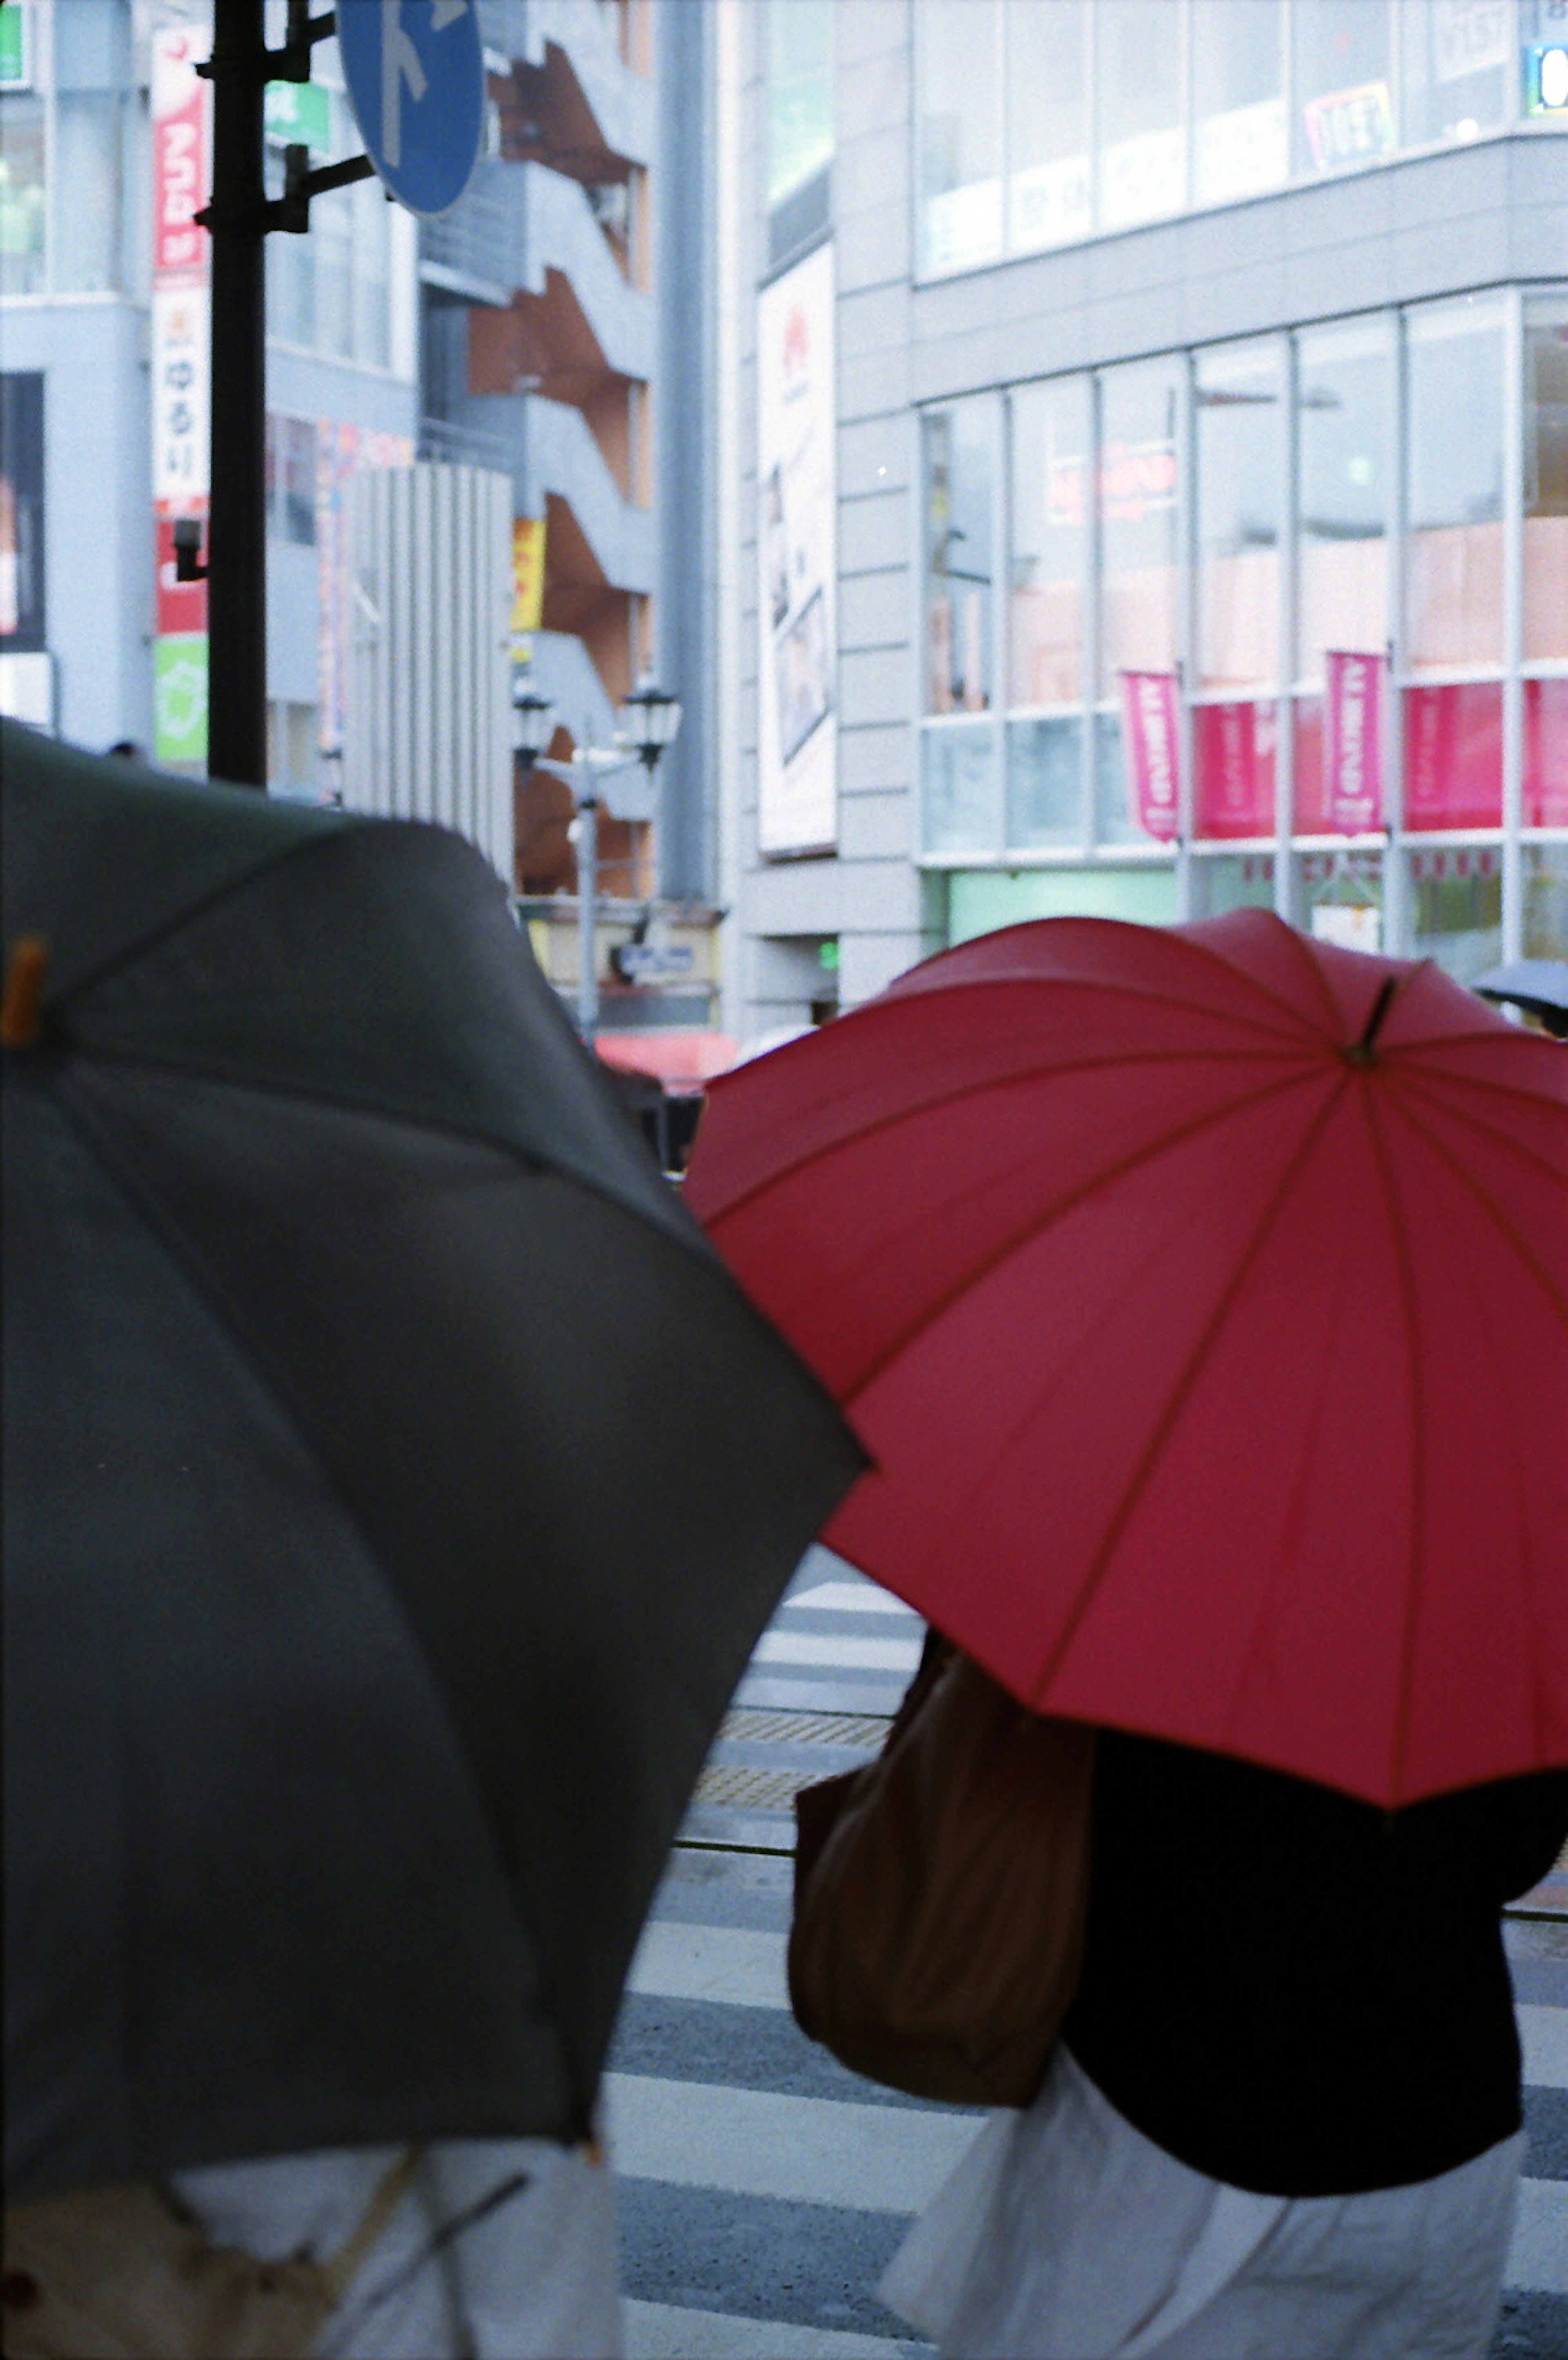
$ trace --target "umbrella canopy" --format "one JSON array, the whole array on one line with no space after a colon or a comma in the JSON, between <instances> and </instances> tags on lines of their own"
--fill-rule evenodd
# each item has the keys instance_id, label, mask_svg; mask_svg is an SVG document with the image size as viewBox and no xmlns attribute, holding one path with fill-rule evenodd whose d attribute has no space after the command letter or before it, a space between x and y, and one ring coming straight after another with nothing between
<instances>
[{"instance_id":1,"label":"umbrella canopy","mask_svg":"<svg viewBox=\"0 0 1568 2360\"><path fill-rule=\"evenodd\" d=\"M206 2161L384 2139L583 2132L641 1918L718 1719L789 1570L863 1459L832 1404L747 1303L656 1169L577 1043L480 857L440 829L316 812L91 759L8 725L4 735L5 1338L6 2171L10 2198Z\"/></svg>"},{"instance_id":2,"label":"umbrella canopy","mask_svg":"<svg viewBox=\"0 0 1568 2360\"><path fill-rule=\"evenodd\" d=\"M1504 964L1478 978L1472 988L1486 999L1516 1004L1539 1019L1557 1037L1568 1036L1568 961L1530 957Z\"/></svg>"},{"instance_id":3,"label":"umbrella canopy","mask_svg":"<svg viewBox=\"0 0 1568 2360\"><path fill-rule=\"evenodd\" d=\"M686 1196L746 1286L842 1400L875 1459L823 1537L907 1599L1034 1706L1249 1757L1387 1804L1568 1759L1568 1065L1554 1044L1510 1025L1435 969L1311 943L1266 912L1168 929L1060 918L1003 931L938 956L836 1024L715 1084Z\"/></svg>"}]
</instances>

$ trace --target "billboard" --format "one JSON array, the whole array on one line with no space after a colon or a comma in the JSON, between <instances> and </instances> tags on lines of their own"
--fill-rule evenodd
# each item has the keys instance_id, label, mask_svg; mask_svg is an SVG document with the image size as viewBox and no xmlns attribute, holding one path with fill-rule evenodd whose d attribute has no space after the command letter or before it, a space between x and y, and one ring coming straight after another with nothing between
<instances>
[{"instance_id":1,"label":"billboard","mask_svg":"<svg viewBox=\"0 0 1568 2360\"><path fill-rule=\"evenodd\" d=\"M824 245L761 292L758 308L758 461L759 512L758 816L760 850L773 856L831 850L837 840L836 720L837 628L834 306L834 259L831 243Z\"/></svg>"}]
</instances>

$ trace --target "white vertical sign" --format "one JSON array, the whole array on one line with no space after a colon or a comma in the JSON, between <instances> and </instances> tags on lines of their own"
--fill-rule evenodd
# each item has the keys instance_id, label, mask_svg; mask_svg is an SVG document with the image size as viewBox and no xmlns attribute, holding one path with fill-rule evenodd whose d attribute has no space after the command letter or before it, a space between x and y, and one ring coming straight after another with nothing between
<instances>
[{"instance_id":1,"label":"white vertical sign","mask_svg":"<svg viewBox=\"0 0 1568 2360\"><path fill-rule=\"evenodd\" d=\"M828 243L763 290L758 303L759 494L759 836L761 851L773 855L832 849L837 841L836 710L837 669L834 257Z\"/></svg>"}]
</instances>

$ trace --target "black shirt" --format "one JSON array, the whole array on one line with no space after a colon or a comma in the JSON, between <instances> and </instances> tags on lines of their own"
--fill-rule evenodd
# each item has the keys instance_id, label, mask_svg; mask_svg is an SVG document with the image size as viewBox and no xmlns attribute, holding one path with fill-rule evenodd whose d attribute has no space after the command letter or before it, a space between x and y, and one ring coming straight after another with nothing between
<instances>
[{"instance_id":1,"label":"black shirt","mask_svg":"<svg viewBox=\"0 0 1568 2360\"><path fill-rule=\"evenodd\" d=\"M1465 2161L1519 2127L1519 2057L1499 1907L1547 1874L1568 1830L1568 1773L1545 1773L1436 1797L1391 1814L1311 1783L1188 1748L1108 1731L1098 1750L1090 1922L1083 1982L1064 2031L1069 2048L1117 2109L1166 2151L1211 2176L1252 2191L1292 2196L1345 2193L1426 2180Z\"/></svg>"}]
</instances>

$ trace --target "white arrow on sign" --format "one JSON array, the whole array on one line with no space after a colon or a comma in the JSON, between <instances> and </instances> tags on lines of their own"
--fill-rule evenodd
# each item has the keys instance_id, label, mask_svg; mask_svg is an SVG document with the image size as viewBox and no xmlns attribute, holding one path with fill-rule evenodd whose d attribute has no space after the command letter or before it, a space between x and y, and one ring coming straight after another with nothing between
<instances>
[{"instance_id":1,"label":"white arrow on sign","mask_svg":"<svg viewBox=\"0 0 1568 2360\"><path fill-rule=\"evenodd\" d=\"M401 0L382 0L381 147L385 160L395 170L401 165L401 90L405 81L416 104L424 97L429 82L415 45L401 23ZM471 0L431 0L433 32L442 32L466 14Z\"/></svg>"}]
</instances>

